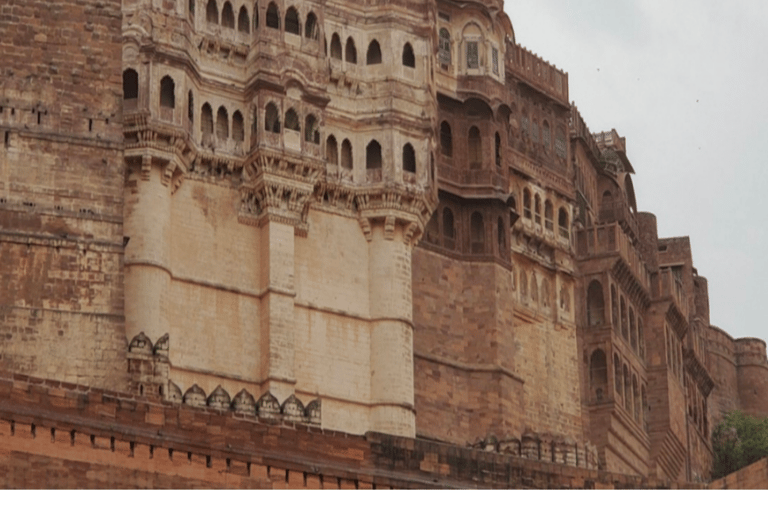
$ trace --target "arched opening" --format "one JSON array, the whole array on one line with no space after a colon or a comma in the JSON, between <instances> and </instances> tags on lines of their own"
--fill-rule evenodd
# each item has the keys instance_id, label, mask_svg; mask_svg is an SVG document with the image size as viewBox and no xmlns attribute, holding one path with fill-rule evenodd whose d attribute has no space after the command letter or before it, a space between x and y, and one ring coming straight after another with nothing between
<instances>
[{"instance_id":1,"label":"arched opening","mask_svg":"<svg viewBox=\"0 0 768 512\"><path fill-rule=\"evenodd\" d=\"M538 295L539 291L536 277L535 272L532 272L530 281L531 299L534 303L538 303L538 299L539 299Z\"/></svg>"},{"instance_id":2,"label":"arched opening","mask_svg":"<svg viewBox=\"0 0 768 512\"><path fill-rule=\"evenodd\" d=\"M349 63L356 64L357 62L356 48L353 38L349 37L346 42L345 53L345 60Z\"/></svg>"},{"instance_id":3,"label":"arched opening","mask_svg":"<svg viewBox=\"0 0 768 512\"><path fill-rule=\"evenodd\" d=\"M254 32L258 29L259 23L259 12L258 3L254 3L253 16L253 28Z\"/></svg>"},{"instance_id":4,"label":"arched opening","mask_svg":"<svg viewBox=\"0 0 768 512\"><path fill-rule=\"evenodd\" d=\"M450 124L446 121L442 121L440 128L440 134L441 152L443 156L452 157L452 134Z\"/></svg>"},{"instance_id":5,"label":"arched opening","mask_svg":"<svg viewBox=\"0 0 768 512\"><path fill-rule=\"evenodd\" d=\"M380 169L382 166L382 161L381 146L376 140L372 140L366 147L366 169Z\"/></svg>"},{"instance_id":6,"label":"arched opening","mask_svg":"<svg viewBox=\"0 0 768 512\"><path fill-rule=\"evenodd\" d=\"M202 108L201 115L201 130L204 135L213 135L213 119L212 110L211 106L207 103L205 103Z\"/></svg>"},{"instance_id":7,"label":"arched opening","mask_svg":"<svg viewBox=\"0 0 768 512\"><path fill-rule=\"evenodd\" d=\"M326 144L326 160L328 164L334 165L338 165L338 149L337 142L334 136L330 135L327 139Z\"/></svg>"},{"instance_id":8,"label":"arched opening","mask_svg":"<svg viewBox=\"0 0 768 512\"><path fill-rule=\"evenodd\" d=\"M265 132L280 133L280 118L278 109L276 105L272 102L267 104L265 111Z\"/></svg>"},{"instance_id":9,"label":"arched opening","mask_svg":"<svg viewBox=\"0 0 768 512\"><path fill-rule=\"evenodd\" d=\"M635 317L634 309L631 306L629 309L629 331L630 343L633 350L636 354L638 349L637 344L637 337Z\"/></svg>"},{"instance_id":10,"label":"arched opening","mask_svg":"<svg viewBox=\"0 0 768 512\"><path fill-rule=\"evenodd\" d=\"M416 173L416 161L415 152L413 147L410 143L406 143L403 147L402 155L403 167L404 172Z\"/></svg>"},{"instance_id":11,"label":"arched opening","mask_svg":"<svg viewBox=\"0 0 768 512\"><path fill-rule=\"evenodd\" d=\"M451 49L450 32L445 28L441 28L439 32L439 45L438 60L441 65L445 70L451 63Z\"/></svg>"},{"instance_id":12,"label":"arched opening","mask_svg":"<svg viewBox=\"0 0 768 512\"><path fill-rule=\"evenodd\" d=\"M598 402L603 401L606 397L608 385L608 371L606 355L604 351L600 349L595 349L590 358L590 387L591 397Z\"/></svg>"},{"instance_id":13,"label":"arched opening","mask_svg":"<svg viewBox=\"0 0 768 512\"><path fill-rule=\"evenodd\" d=\"M318 27L317 18L314 12L310 12L307 16L305 27L305 38L313 40L319 40L319 31Z\"/></svg>"},{"instance_id":14,"label":"arched opening","mask_svg":"<svg viewBox=\"0 0 768 512\"><path fill-rule=\"evenodd\" d=\"M542 224L541 207L541 199L539 194L535 194L534 201L534 219L536 223L540 225Z\"/></svg>"},{"instance_id":15,"label":"arched opening","mask_svg":"<svg viewBox=\"0 0 768 512\"><path fill-rule=\"evenodd\" d=\"M239 32L248 34L250 25L249 21L248 12L245 6L242 6L239 12L238 19L238 30Z\"/></svg>"},{"instance_id":16,"label":"arched opening","mask_svg":"<svg viewBox=\"0 0 768 512\"><path fill-rule=\"evenodd\" d=\"M339 36L336 32L332 36L330 52L331 58L341 60L342 58L342 49Z\"/></svg>"},{"instance_id":17,"label":"arched opening","mask_svg":"<svg viewBox=\"0 0 768 512\"><path fill-rule=\"evenodd\" d=\"M623 396L622 387L622 380L621 365L619 357L617 354L614 354L613 362L614 368L614 375L615 397L616 402L620 402Z\"/></svg>"},{"instance_id":18,"label":"arched opening","mask_svg":"<svg viewBox=\"0 0 768 512\"><path fill-rule=\"evenodd\" d=\"M545 152L549 152L551 148L551 131L550 126L546 120L542 124L542 142Z\"/></svg>"},{"instance_id":19,"label":"arched opening","mask_svg":"<svg viewBox=\"0 0 768 512\"><path fill-rule=\"evenodd\" d=\"M194 99L193 92L190 90L188 93L188 118L190 125L191 126L194 122Z\"/></svg>"},{"instance_id":20,"label":"arched opening","mask_svg":"<svg viewBox=\"0 0 768 512\"><path fill-rule=\"evenodd\" d=\"M240 111L236 111L233 115L232 124L232 137L234 141L240 142L244 141L244 120L242 115Z\"/></svg>"},{"instance_id":21,"label":"arched opening","mask_svg":"<svg viewBox=\"0 0 768 512\"><path fill-rule=\"evenodd\" d=\"M559 207L558 220L559 233L562 238L569 239L569 228L568 213L564 207Z\"/></svg>"},{"instance_id":22,"label":"arched opening","mask_svg":"<svg viewBox=\"0 0 768 512\"><path fill-rule=\"evenodd\" d=\"M527 276L525 270L521 270L520 275L520 296L522 301L527 301L528 289L527 280Z\"/></svg>"},{"instance_id":23,"label":"arched opening","mask_svg":"<svg viewBox=\"0 0 768 512\"><path fill-rule=\"evenodd\" d=\"M217 5L215 0L209 0L207 4L206 11L206 22L214 24L218 24L219 20L218 15L218 10Z\"/></svg>"},{"instance_id":24,"label":"arched opening","mask_svg":"<svg viewBox=\"0 0 768 512\"><path fill-rule=\"evenodd\" d=\"M587 318L589 326L599 326L604 324L604 298L602 285L598 280L593 280L590 284L587 290Z\"/></svg>"},{"instance_id":25,"label":"arched opening","mask_svg":"<svg viewBox=\"0 0 768 512\"><path fill-rule=\"evenodd\" d=\"M412 47L410 43L405 43L402 54L402 64L406 67L415 68L415 56Z\"/></svg>"},{"instance_id":26,"label":"arched opening","mask_svg":"<svg viewBox=\"0 0 768 512\"><path fill-rule=\"evenodd\" d=\"M320 137L317 120L314 115L310 114L305 117L305 141L315 144L319 144Z\"/></svg>"},{"instance_id":27,"label":"arched opening","mask_svg":"<svg viewBox=\"0 0 768 512\"><path fill-rule=\"evenodd\" d=\"M497 238L499 254L502 255L506 254L507 250L506 243L506 235L505 237L506 229L502 217L498 217L497 222Z\"/></svg>"},{"instance_id":28,"label":"arched opening","mask_svg":"<svg viewBox=\"0 0 768 512\"><path fill-rule=\"evenodd\" d=\"M277 6L274 2L270 2L267 9L266 16L266 27L280 30L280 19L279 12Z\"/></svg>"},{"instance_id":29,"label":"arched opening","mask_svg":"<svg viewBox=\"0 0 768 512\"><path fill-rule=\"evenodd\" d=\"M558 157L564 159L567 157L567 147L565 133L564 127L558 126L556 131L555 142L555 152Z\"/></svg>"},{"instance_id":30,"label":"arched opening","mask_svg":"<svg viewBox=\"0 0 768 512\"><path fill-rule=\"evenodd\" d=\"M442 216L443 226L443 234L445 248L454 249L455 245L455 234L454 217L451 208L444 208Z\"/></svg>"},{"instance_id":31,"label":"arched opening","mask_svg":"<svg viewBox=\"0 0 768 512\"><path fill-rule=\"evenodd\" d=\"M195 9L195 0L189 0L188 3L188 16L190 21L194 21Z\"/></svg>"},{"instance_id":32,"label":"arched opening","mask_svg":"<svg viewBox=\"0 0 768 512\"><path fill-rule=\"evenodd\" d=\"M223 106L218 109L217 113L216 126L216 135L219 140L226 140L229 135L228 114L226 109Z\"/></svg>"},{"instance_id":33,"label":"arched opening","mask_svg":"<svg viewBox=\"0 0 768 512\"><path fill-rule=\"evenodd\" d=\"M641 385L641 396L642 420L643 426L646 432L648 431L648 426L649 412L645 385Z\"/></svg>"},{"instance_id":34,"label":"arched opening","mask_svg":"<svg viewBox=\"0 0 768 512\"><path fill-rule=\"evenodd\" d=\"M285 19L285 32L290 34L301 35L301 25L298 12L296 8L292 6L288 8L286 12Z\"/></svg>"},{"instance_id":35,"label":"arched opening","mask_svg":"<svg viewBox=\"0 0 768 512\"><path fill-rule=\"evenodd\" d=\"M531 196L530 192L526 187L523 191L523 205L524 217L528 219L532 219Z\"/></svg>"},{"instance_id":36,"label":"arched opening","mask_svg":"<svg viewBox=\"0 0 768 512\"><path fill-rule=\"evenodd\" d=\"M626 410L631 413L632 409L632 401L631 388L630 377L627 365L625 364L623 367L624 403Z\"/></svg>"},{"instance_id":37,"label":"arched opening","mask_svg":"<svg viewBox=\"0 0 768 512\"><path fill-rule=\"evenodd\" d=\"M482 166L482 149L481 136L479 128L475 126L472 126L469 131L468 136L468 159L471 168L478 168Z\"/></svg>"},{"instance_id":38,"label":"arched opening","mask_svg":"<svg viewBox=\"0 0 768 512\"><path fill-rule=\"evenodd\" d=\"M300 123L299 118L296 112L293 108L289 108L285 115L285 129L296 131L300 131Z\"/></svg>"},{"instance_id":39,"label":"arched opening","mask_svg":"<svg viewBox=\"0 0 768 512\"><path fill-rule=\"evenodd\" d=\"M168 76L164 76L161 80L160 89L160 106L170 108L172 109L175 108L175 86L174 82L172 78Z\"/></svg>"},{"instance_id":40,"label":"arched opening","mask_svg":"<svg viewBox=\"0 0 768 512\"><path fill-rule=\"evenodd\" d=\"M612 195L610 191L606 190L602 195L601 205L604 206L610 206L613 200L612 199Z\"/></svg>"},{"instance_id":41,"label":"arched opening","mask_svg":"<svg viewBox=\"0 0 768 512\"><path fill-rule=\"evenodd\" d=\"M483 217L480 212L473 212L470 221L470 234L471 252L474 254L479 254L484 252L484 226Z\"/></svg>"},{"instance_id":42,"label":"arched opening","mask_svg":"<svg viewBox=\"0 0 768 512\"><path fill-rule=\"evenodd\" d=\"M374 40L370 42L367 50L366 59L366 65L380 64L382 61L382 55L380 47L378 41L374 39Z\"/></svg>"},{"instance_id":43,"label":"arched opening","mask_svg":"<svg viewBox=\"0 0 768 512\"><path fill-rule=\"evenodd\" d=\"M545 202L545 228L549 231L553 231L554 224L553 219L553 204L548 198Z\"/></svg>"},{"instance_id":44,"label":"arched opening","mask_svg":"<svg viewBox=\"0 0 768 512\"><path fill-rule=\"evenodd\" d=\"M620 314L621 332L622 336L625 340L629 340L628 333L627 311L626 302L623 294L620 298Z\"/></svg>"},{"instance_id":45,"label":"arched opening","mask_svg":"<svg viewBox=\"0 0 768 512\"><path fill-rule=\"evenodd\" d=\"M632 375L632 391L633 399L632 401L633 405L632 409L635 421L640 422L640 392L638 387L638 383L636 375Z\"/></svg>"},{"instance_id":46,"label":"arched opening","mask_svg":"<svg viewBox=\"0 0 768 512\"><path fill-rule=\"evenodd\" d=\"M501 150L501 140L500 135L497 131L495 134L495 142L494 146L495 162L497 167L500 167L502 163Z\"/></svg>"},{"instance_id":47,"label":"arched opening","mask_svg":"<svg viewBox=\"0 0 768 512\"><path fill-rule=\"evenodd\" d=\"M645 361L645 346L643 334L643 325L641 316L638 313L637 320L638 342L640 355L641 359Z\"/></svg>"},{"instance_id":48,"label":"arched opening","mask_svg":"<svg viewBox=\"0 0 768 512\"><path fill-rule=\"evenodd\" d=\"M341 153L341 164L344 169L352 169L353 164L353 160L352 147L350 142L347 138L342 142Z\"/></svg>"},{"instance_id":49,"label":"arched opening","mask_svg":"<svg viewBox=\"0 0 768 512\"><path fill-rule=\"evenodd\" d=\"M136 99L138 98L139 85L138 82L138 73L134 70L129 68L124 71L123 76L123 94L125 100Z\"/></svg>"},{"instance_id":50,"label":"arched opening","mask_svg":"<svg viewBox=\"0 0 768 512\"><path fill-rule=\"evenodd\" d=\"M611 301L612 317L612 321L613 329L617 332L619 332L620 328L618 310L618 300L615 285L611 284Z\"/></svg>"},{"instance_id":51,"label":"arched opening","mask_svg":"<svg viewBox=\"0 0 768 512\"><path fill-rule=\"evenodd\" d=\"M234 14L232 6L230 2L225 2L222 10L221 21L223 27L235 29L235 21Z\"/></svg>"}]
</instances>

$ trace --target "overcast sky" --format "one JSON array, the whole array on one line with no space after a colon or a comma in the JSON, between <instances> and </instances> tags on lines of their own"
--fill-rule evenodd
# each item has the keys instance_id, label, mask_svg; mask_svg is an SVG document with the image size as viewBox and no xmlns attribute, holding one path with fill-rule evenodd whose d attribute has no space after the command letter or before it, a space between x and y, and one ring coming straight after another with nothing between
<instances>
[{"instance_id":1,"label":"overcast sky","mask_svg":"<svg viewBox=\"0 0 768 512\"><path fill-rule=\"evenodd\" d=\"M634 183L639 211L650 211L657 215L659 237L690 236L695 267L709 282L710 322L734 336L768 339L768 311L766 307L768 267L764 262L768 254L768 205L763 197L768 191L768 167L765 156L768 147L768 1L666 0L506 0L505 9L512 21L517 42L569 74L570 96L593 133L614 128L627 140L627 154L635 170Z\"/></svg>"}]
</instances>

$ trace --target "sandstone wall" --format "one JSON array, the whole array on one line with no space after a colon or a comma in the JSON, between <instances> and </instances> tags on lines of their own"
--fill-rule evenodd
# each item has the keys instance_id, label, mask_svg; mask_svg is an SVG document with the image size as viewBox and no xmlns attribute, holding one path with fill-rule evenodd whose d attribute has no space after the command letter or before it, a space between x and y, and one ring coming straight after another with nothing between
<instances>
[{"instance_id":1,"label":"sandstone wall","mask_svg":"<svg viewBox=\"0 0 768 512\"><path fill-rule=\"evenodd\" d=\"M126 384L122 262L123 244L122 219L123 184L121 104L121 1L97 0L51 2L8 0L0 8L0 40L4 41L0 58L0 259L3 263L0 280L1 367L47 377L56 376L77 382L123 389Z\"/></svg>"}]
</instances>

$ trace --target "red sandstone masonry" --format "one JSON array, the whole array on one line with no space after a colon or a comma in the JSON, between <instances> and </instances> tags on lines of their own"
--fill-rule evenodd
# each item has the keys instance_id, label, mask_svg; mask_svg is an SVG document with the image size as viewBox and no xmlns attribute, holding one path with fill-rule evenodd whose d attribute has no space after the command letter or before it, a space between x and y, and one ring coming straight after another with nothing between
<instances>
[{"instance_id":1,"label":"red sandstone masonry","mask_svg":"<svg viewBox=\"0 0 768 512\"><path fill-rule=\"evenodd\" d=\"M123 394L66 385L54 381L4 374L0 376L0 488L339 488L346 489L369 488L671 488L675 484L530 460L427 441L370 433L365 436L354 436L297 425L268 423L232 413L219 413L130 398Z\"/></svg>"}]
</instances>

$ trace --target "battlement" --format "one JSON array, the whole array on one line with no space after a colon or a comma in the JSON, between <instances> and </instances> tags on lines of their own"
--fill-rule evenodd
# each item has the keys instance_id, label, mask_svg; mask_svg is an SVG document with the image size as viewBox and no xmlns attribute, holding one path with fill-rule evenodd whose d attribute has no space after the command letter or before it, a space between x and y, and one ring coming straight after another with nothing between
<instances>
[{"instance_id":1,"label":"battlement","mask_svg":"<svg viewBox=\"0 0 768 512\"><path fill-rule=\"evenodd\" d=\"M768 359L766 355L766 342L760 339L748 337L749 338L739 338L734 341L735 353L737 360L738 366L750 364L763 365L768 365Z\"/></svg>"},{"instance_id":2,"label":"battlement","mask_svg":"<svg viewBox=\"0 0 768 512\"><path fill-rule=\"evenodd\" d=\"M506 54L513 73L528 85L533 87L540 92L559 102L563 107L568 108L569 102L568 74L543 59L534 53L519 45L512 44Z\"/></svg>"},{"instance_id":3,"label":"battlement","mask_svg":"<svg viewBox=\"0 0 768 512\"><path fill-rule=\"evenodd\" d=\"M571 103L571 115L569 118L569 124L571 137L580 139L587 146L589 155L593 158L595 163L599 160L601 152L593 136L577 108L575 103Z\"/></svg>"}]
</instances>

